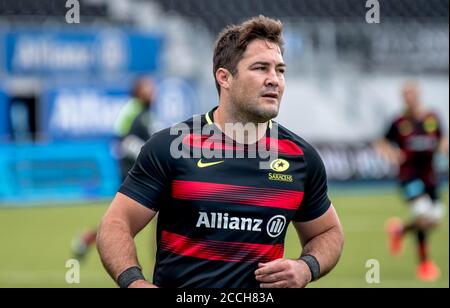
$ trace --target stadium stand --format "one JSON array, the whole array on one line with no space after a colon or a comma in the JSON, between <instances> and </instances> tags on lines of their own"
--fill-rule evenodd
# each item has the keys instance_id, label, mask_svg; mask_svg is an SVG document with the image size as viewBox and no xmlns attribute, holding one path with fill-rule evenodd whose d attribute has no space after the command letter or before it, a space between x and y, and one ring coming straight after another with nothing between
<instances>
[{"instance_id":1,"label":"stadium stand","mask_svg":"<svg viewBox=\"0 0 450 308\"><path fill-rule=\"evenodd\" d=\"M212 0L171 0L167 1L163 0L156 0L166 12L174 12L182 16L194 19L199 19L214 33L231 22L236 22L257 13L270 13L270 15L275 17L308 19L341 21L346 22L350 20L359 20L366 14L365 2L358 0L346 0L342 1L324 0L305 0L301 1L291 0L269 1L271 0L252 0L248 1L232 0L228 1ZM409 20L414 19L418 20L441 19L445 20L448 15L448 1L442 0L430 0L410 1L406 0L390 1L380 1L381 14L385 20Z\"/></svg>"},{"instance_id":2,"label":"stadium stand","mask_svg":"<svg viewBox=\"0 0 450 308\"><path fill-rule=\"evenodd\" d=\"M45 0L38 1L26 0L12 1L10 0L0 1L0 14L2 17L3 22L14 23L34 23L54 20L58 17L66 15L67 9L65 6L65 1ZM82 0L78 2L83 9L79 12L83 19L87 22L100 19L107 19L108 15L107 7L106 3L93 0Z\"/></svg>"}]
</instances>

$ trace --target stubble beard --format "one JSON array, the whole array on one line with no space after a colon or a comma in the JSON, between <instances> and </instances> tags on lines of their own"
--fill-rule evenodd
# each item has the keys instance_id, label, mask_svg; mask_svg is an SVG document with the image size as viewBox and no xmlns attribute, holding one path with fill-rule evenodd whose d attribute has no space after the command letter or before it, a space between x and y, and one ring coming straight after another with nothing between
<instances>
[{"instance_id":1,"label":"stubble beard","mask_svg":"<svg viewBox=\"0 0 450 308\"><path fill-rule=\"evenodd\" d=\"M231 102L233 106L233 118L239 122L243 124L250 123L258 124L259 123L264 123L274 118L278 115L279 107L275 106L271 107L263 105L259 100L261 98L246 98L240 99L234 96L231 97Z\"/></svg>"}]
</instances>

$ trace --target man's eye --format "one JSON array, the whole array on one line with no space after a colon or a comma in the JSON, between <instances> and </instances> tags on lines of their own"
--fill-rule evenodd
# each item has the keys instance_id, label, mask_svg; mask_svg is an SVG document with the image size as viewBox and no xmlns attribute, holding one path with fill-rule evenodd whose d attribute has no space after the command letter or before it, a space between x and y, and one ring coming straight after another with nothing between
<instances>
[{"instance_id":1,"label":"man's eye","mask_svg":"<svg viewBox=\"0 0 450 308\"><path fill-rule=\"evenodd\" d=\"M282 74L286 73L285 72L285 69L279 69L278 72Z\"/></svg>"}]
</instances>

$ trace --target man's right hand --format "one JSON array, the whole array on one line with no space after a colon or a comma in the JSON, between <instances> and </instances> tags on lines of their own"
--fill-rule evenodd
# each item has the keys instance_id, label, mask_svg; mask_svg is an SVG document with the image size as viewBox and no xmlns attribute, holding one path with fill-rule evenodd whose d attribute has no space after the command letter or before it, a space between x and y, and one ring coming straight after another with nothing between
<instances>
[{"instance_id":1,"label":"man's right hand","mask_svg":"<svg viewBox=\"0 0 450 308\"><path fill-rule=\"evenodd\" d=\"M130 288L159 288L156 285L152 284L149 282L145 280L136 280L127 287Z\"/></svg>"},{"instance_id":2,"label":"man's right hand","mask_svg":"<svg viewBox=\"0 0 450 308\"><path fill-rule=\"evenodd\" d=\"M392 150L391 163L398 166L402 164L406 161L406 156L404 152L401 150L396 148Z\"/></svg>"}]
</instances>

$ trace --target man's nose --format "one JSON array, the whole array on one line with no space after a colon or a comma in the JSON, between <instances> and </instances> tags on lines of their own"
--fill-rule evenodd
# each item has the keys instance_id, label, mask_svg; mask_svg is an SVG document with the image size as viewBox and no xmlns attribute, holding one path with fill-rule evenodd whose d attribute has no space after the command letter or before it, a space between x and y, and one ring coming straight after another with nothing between
<instances>
[{"instance_id":1,"label":"man's nose","mask_svg":"<svg viewBox=\"0 0 450 308\"><path fill-rule=\"evenodd\" d=\"M277 87L279 84L279 82L277 74L275 70L270 70L266 79L265 84L268 87Z\"/></svg>"}]
</instances>

